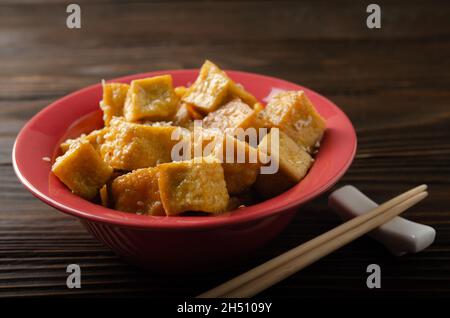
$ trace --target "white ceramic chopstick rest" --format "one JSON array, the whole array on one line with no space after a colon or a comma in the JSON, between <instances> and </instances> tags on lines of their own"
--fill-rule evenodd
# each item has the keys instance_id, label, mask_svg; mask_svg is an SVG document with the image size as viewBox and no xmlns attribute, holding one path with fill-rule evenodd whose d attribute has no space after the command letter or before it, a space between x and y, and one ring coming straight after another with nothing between
<instances>
[{"instance_id":1,"label":"white ceramic chopstick rest","mask_svg":"<svg viewBox=\"0 0 450 318\"><path fill-rule=\"evenodd\" d=\"M436 233L435 229L429 226L410 221L401 217L395 217L394 219L372 231L369 235L387 247L392 254L399 256L409 253L415 253L423 250L433 243L435 238ZM353 186L348 185L335 190L329 197L329 206L345 221L357 216L368 212L378 206L377 204Z\"/></svg>"}]
</instances>

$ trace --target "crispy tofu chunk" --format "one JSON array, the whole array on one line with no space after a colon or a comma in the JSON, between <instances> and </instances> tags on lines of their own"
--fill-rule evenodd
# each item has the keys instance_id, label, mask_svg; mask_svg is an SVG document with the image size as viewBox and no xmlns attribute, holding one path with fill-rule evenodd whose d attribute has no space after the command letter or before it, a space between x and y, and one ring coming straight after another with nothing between
<instances>
[{"instance_id":1,"label":"crispy tofu chunk","mask_svg":"<svg viewBox=\"0 0 450 318\"><path fill-rule=\"evenodd\" d=\"M230 86L229 93L231 94L232 98L238 98L240 99L245 103L253 107L253 105L257 103L259 101L254 96L244 89L244 88L241 84L233 83L234 84Z\"/></svg>"},{"instance_id":2,"label":"crispy tofu chunk","mask_svg":"<svg viewBox=\"0 0 450 318\"><path fill-rule=\"evenodd\" d=\"M114 203L114 208L121 211L147 215L162 216L165 214L160 198L158 183L158 168L144 168L142 169L138 169L117 178L111 183L111 189L112 199Z\"/></svg>"},{"instance_id":3,"label":"crispy tofu chunk","mask_svg":"<svg viewBox=\"0 0 450 318\"><path fill-rule=\"evenodd\" d=\"M105 140L100 149L101 154L104 160L116 169L132 171L131 170L156 166L157 164L171 161L171 150L173 146L177 141L171 138L172 132L178 128L171 126L150 126L126 122L120 118L113 118L110 124L110 128L104 137Z\"/></svg>"},{"instance_id":4,"label":"crispy tofu chunk","mask_svg":"<svg viewBox=\"0 0 450 318\"><path fill-rule=\"evenodd\" d=\"M262 113L262 117L273 126L279 128L293 139L299 145L311 150L315 145L321 139L326 127L325 120L322 118L303 91L288 91L284 92L280 92L271 99Z\"/></svg>"},{"instance_id":5,"label":"crispy tofu chunk","mask_svg":"<svg viewBox=\"0 0 450 318\"><path fill-rule=\"evenodd\" d=\"M181 103L178 107L178 108L174 116L173 121L174 125L179 126L186 128L190 127L192 125L193 121L190 115L190 112L187 106L187 104L183 103Z\"/></svg>"},{"instance_id":6,"label":"crispy tofu chunk","mask_svg":"<svg viewBox=\"0 0 450 318\"><path fill-rule=\"evenodd\" d=\"M204 113L208 113L217 109L228 94L229 88L233 83L229 77L218 67L210 61L205 61L196 80L187 90L181 99L185 102L191 104Z\"/></svg>"},{"instance_id":7,"label":"crispy tofu chunk","mask_svg":"<svg viewBox=\"0 0 450 318\"><path fill-rule=\"evenodd\" d=\"M259 173L260 165L253 163L225 163L221 166L223 166L224 174L228 192L232 195L239 194L249 189L255 182L257 178Z\"/></svg>"},{"instance_id":8,"label":"crispy tofu chunk","mask_svg":"<svg viewBox=\"0 0 450 318\"><path fill-rule=\"evenodd\" d=\"M205 116L198 111L197 111L193 105L189 104L185 103L187 104L185 104L190 116L193 120L202 120L204 117Z\"/></svg>"},{"instance_id":9,"label":"crispy tofu chunk","mask_svg":"<svg viewBox=\"0 0 450 318\"><path fill-rule=\"evenodd\" d=\"M92 132L87 135L83 135L77 138L73 139L68 139L62 143L61 142L60 148L62 152L63 153L64 153L69 149L70 145L84 140L89 142L93 146L95 150L99 152L100 150L100 146L103 144L104 140L104 136L108 130L108 128L106 127L101 129L92 131Z\"/></svg>"},{"instance_id":10,"label":"crispy tofu chunk","mask_svg":"<svg viewBox=\"0 0 450 318\"><path fill-rule=\"evenodd\" d=\"M206 129L202 129L193 132L191 135L192 139L190 144L191 148L190 156L193 158L212 156L222 163L223 170L228 192L233 195L238 194L250 188L256 180L261 164L259 151L247 143L227 134L218 133L217 131Z\"/></svg>"},{"instance_id":11,"label":"crispy tofu chunk","mask_svg":"<svg viewBox=\"0 0 450 318\"><path fill-rule=\"evenodd\" d=\"M98 153L90 143L86 141L81 141L71 145L65 154L57 158L52 168L52 172L74 193L86 199L92 199L98 194L99 190L109 179L113 171L111 167L104 162Z\"/></svg>"},{"instance_id":12,"label":"crispy tofu chunk","mask_svg":"<svg viewBox=\"0 0 450 318\"><path fill-rule=\"evenodd\" d=\"M100 190L100 197L102 206L107 207L109 207L109 196L107 184L105 184Z\"/></svg>"},{"instance_id":13,"label":"crispy tofu chunk","mask_svg":"<svg viewBox=\"0 0 450 318\"><path fill-rule=\"evenodd\" d=\"M200 211L210 213L219 213L225 211L228 205L229 197L226 186L223 169L220 163L216 160L210 160L203 157L203 160L193 161L195 160L174 162L162 164L158 166L159 174L158 182L162 204L168 216L175 215L188 211Z\"/></svg>"},{"instance_id":14,"label":"crispy tofu chunk","mask_svg":"<svg viewBox=\"0 0 450 318\"><path fill-rule=\"evenodd\" d=\"M272 149L272 146L269 140L273 132L271 132L262 139L258 147L260 151L271 156L273 160L277 160L279 163L279 170L288 178L298 183L306 174L312 163L312 157L301 147L286 134L279 130L279 140L278 153Z\"/></svg>"},{"instance_id":15,"label":"crispy tofu chunk","mask_svg":"<svg viewBox=\"0 0 450 318\"><path fill-rule=\"evenodd\" d=\"M229 102L213 112L210 112L203 120L203 127L208 129L213 128L218 129L224 133L234 134L237 128L247 129L249 127L253 127L254 121L256 117L256 112L249 106L238 98Z\"/></svg>"},{"instance_id":16,"label":"crispy tofu chunk","mask_svg":"<svg viewBox=\"0 0 450 318\"><path fill-rule=\"evenodd\" d=\"M149 78L134 80L132 82L126 98L124 109L124 114L127 121L132 122L143 119L154 120L170 120L175 113L178 101L179 100L172 86L172 77L169 75L163 75Z\"/></svg>"},{"instance_id":17,"label":"crispy tofu chunk","mask_svg":"<svg viewBox=\"0 0 450 318\"><path fill-rule=\"evenodd\" d=\"M279 130L278 153L275 146L270 143L271 135L272 131L262 139L258 147L259 151L271 156L271 160L278 162L279 170L274 174L260 174L255 184L257 191L264 196L271 197L280 194L300 181L307 173L312 164L313 160L309 154L286 134Z\"/></svg>"},{"instance_id":18,"label":"crispy tofu chunk","mask_svg":"<svg viewBox=\"0 0 450 318\"><path fill-rule=\"evenodd\" d=\"M256 114L253 125L258 128L266 128L270 129L271 128L275 126L272 123L265 119L264 114L264 110L265 108L263 104L258 102L259 103L254 104L253 108Z\"/></svg>"},{"instance_id":19,"label":"crispy tofu chunk","mask_svg":"<svg viewBox=\"0 0 450 318\"><path fill-rule=\"evenodd\" d=\"M186 143L186 149L182 151L187 157L183 160L189 160L193 158L204 157L210 156L214 154L214 150L216 146L216 136L218 135L216 131L214 131L196 127L191 131L189 131L189 134L183 135L184 141L188 143Z\"/></svg>"},{"instance_id":20,"label":"crispy tofu chunk","mask_svg":"<svg viewBox=\"0 0 450 318\"><path fill-rule=\"evenodd\" d=\"M229 135L223 135L223 144L216 148L215 156L222 164L223 169L228 192L233 195L241 193L249 189L253 185L257 178L261 164L259 158L258 150L252 147L247 143L237 139Z\"/></svg>"},{"instance_id":21,"label":"crispy tofu chunk","mask_svg":"<svg viewBox=\"0 0 450 318\"><path fill-rule=\"evenodd\" d=\"M103 112L103 119L107 127L113 116L123 116L123 112L125 101L130 85L122 83L105 83L104 81L102 82L103 88L103 98L100 103L100 107Z\"/></svg>"}]
</instances>

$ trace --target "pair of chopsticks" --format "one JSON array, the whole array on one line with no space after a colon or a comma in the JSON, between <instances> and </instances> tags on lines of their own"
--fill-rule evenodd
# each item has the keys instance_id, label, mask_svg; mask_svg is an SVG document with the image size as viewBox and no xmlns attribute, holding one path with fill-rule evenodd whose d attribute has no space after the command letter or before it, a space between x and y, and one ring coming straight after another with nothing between
<instances>
[{"instance_id":1,"label":"pair of chopsticks","mask_svg":"<svg viewBox=\"0 0 450 318\"><path fill-rule=\"evenodd\" d=\"M386 202L367 213L350 220L335 228L293 249L245 273L240 275L229 281L198 296L200 298L242 298L251 297L279 282L352 241L389 221L425 198L428 194L426 185L420 185Z\"/></svg>"}]
</instances>

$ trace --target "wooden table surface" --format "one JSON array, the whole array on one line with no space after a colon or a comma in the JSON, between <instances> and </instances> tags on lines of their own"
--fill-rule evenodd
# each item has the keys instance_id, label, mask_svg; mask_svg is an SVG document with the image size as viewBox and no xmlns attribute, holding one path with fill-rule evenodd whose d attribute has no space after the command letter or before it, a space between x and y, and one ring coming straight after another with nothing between
<instances>
[{"instance_id":1,"label":"wooden table surface","mask_svg":"<svg viewBox=\"0 0 450 318\"><path fill-rule=\"evenodd\" d=\"M217 1L96 1L78 0L82 11L82 29L68 29L65 25L67 1L46 0L34 1L0 1L0 297L66 295L175 297L192 296L338 225L340 220L327 208L326 194L301 208L293 223L276 239L237 266L226 271L178 277L150 273L126 264L99 243L73 218L54 210L31 195L19 182L12 169L11 150L16 135L25 122L51 102L73 91L101 80L135 73L164 69L197 68L207 57L225 68L261 73L282 78L311 88L328 97L343 109L353 122L357 131L359 146L355 161L337 186L352 184L380 202L422 182L430 186L430 197L406 213L407 218L433 226L437 231L436 242L423 253L395 258L378 243L366 237L361 238L265 292L266 297L321 297L326 296L361 297L450 296L450 42L450 1L378 1L382 10L382 29L371 30L366 27L366 4L359 1L340 1L334 5L328 1ZM382 271L382 289L370 290L366 287L366 267L372 263L380 264ZM66 265L78 263L82 269L82 289L66 289Z\"/></svg>"}]
</instances>

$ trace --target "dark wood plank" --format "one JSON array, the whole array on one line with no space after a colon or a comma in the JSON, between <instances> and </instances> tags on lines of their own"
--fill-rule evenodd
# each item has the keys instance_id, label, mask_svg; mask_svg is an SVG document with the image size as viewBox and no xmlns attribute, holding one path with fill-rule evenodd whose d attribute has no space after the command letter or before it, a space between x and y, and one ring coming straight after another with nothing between
<instances>
[{"instance_id":1,"label":"dark wood plank","mask_svg":"<svg viewBox=\"0 0 450 318\"><path fill-rule=\"evenodd\" d=\"M326 1L142 1L79 0L83 14L82 30L65 29L65 2L56 0L21 1L0 1L0 179L0 297L65 295L86 296L186 297L192 296L338 225L339 221L326 206L326 194L302 207L295 219L283 233L266 247L226 271L179 277L153 274L126 264L88 234L77 220L58 212L36 199L21 186L12 169L11 151L15 136L26 121L51 102L72 91L108 78L152 70L197 67L206 57L226 68L256 72L283 78L307 86L329 97L349 115L358 133L359 146L355 162L337 186L353 184L380 202L419 183L430 184L430 198L405 214L408 218L434 226L438 233L435 244L422 253L395 258L377 243L365 236L265 292L266 297L321 297L330 296L365 297L450 296L450 211L448 207L450 186L450 115L448 103L450 95L450 25L448 21L450 5L449 1L381 1L383 25L382 30L370 31L363 27L366 15L363 3L352 1L333 3ZM66 266L71 263L81 264L83 272L83 289L71 291L65 287ZM366 266L371 263L381 264L383 271L382 290L368 290L365 285Z\"/></svg>"}]
</instances>

